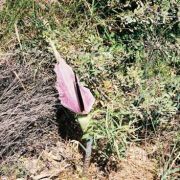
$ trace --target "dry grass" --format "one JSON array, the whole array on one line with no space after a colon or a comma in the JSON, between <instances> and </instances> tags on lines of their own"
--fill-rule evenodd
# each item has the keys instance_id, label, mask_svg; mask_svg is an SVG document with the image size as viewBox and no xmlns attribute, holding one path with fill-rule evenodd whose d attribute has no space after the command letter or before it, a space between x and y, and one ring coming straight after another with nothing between
<instances>
[{"instance_id":1,"label":"dry grass","mask_svg":"<svg viewBox=\"0 0 180 180\"><path fill-rule=\"evenodd\" d=\"M81 153L79 153L79 142L77 141L63 141L61 138L54 143L55 144L51 143L51 146L47 146L40 152L39 156L32 156L30 157L22 156L18 159L17 163L16 172L13 173L9 176L3 176L3 178L14 179L18 179L16 178L21 177L21 179L31 179L35 180L46 179L66 180L81 179L95 179L99 180L106 179L103 175L94 164L91 164L90 168L89 169L89 173L86 172L86 176L85 178L82 174L83 166L83 157Z\"/></svg>"},{"instance_id":2,"label":"dry grass","mask_svg":"<svg viewBox=\"0 0 180 180\"><path fill-rule=\"evenodd\" d=\"M16 152L17 156L24 153L28 150L28 146L36 141L39 141L44 134L46 134L58 128L53 120L56 116L56 97L53 84L54 80L50 74L51 73L47 73L48 70L35 72L33 65L33 61L29 61L29 63L25 63L17 61L18 55L13 53L13 55L5 55L1 56L0 63L0 124L1 122L0 131L0 157L2 161L8 156L12 156ZM24 60L28 58L24 55Z\"/></svg>"},{"instance_id":3,"label":"dry grass","mask_svg":"<svg viewBox=\"0 0 180 180\"><path fill-rule=\"evenodd\" d=\"M34 158L22 158L21 161L23 164L28 174L34 179L49 178L49 179L54 178L58 178L59 176L63 177L65 174L69 173L74 174L76 171L76 178L78 175L78 171L80 175L80 171L82 166L82 156L78 151L78 145L75 144L77 143L71 142L64 142L58 141L53 147L47 148L43 150L38 158L32 157Z\"/></svg>"}]
</instances>

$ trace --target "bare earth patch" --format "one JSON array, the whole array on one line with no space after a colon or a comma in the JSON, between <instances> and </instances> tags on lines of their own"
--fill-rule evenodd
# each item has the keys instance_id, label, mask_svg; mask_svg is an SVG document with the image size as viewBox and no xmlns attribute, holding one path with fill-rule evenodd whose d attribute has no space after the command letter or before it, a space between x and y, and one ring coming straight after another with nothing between
<instances>
[{"instance_id":1,"label":"bare earth patch","mask_svg":"<svg viewBox=\"0 0 180 180\"><path fill-rule=\"evenodd\" d=\"M119 168L118 172L112 172L109 177L110 180L130 180L128 179L135 180L153 180L156 173L156 166L155 162L154 162L149 159L148 158L146 151L141 148L134 146L133 146L128 149L126 154L126 158L122 160L121 161L119 164Z\"/></svg>"},{"instance_id":2,"label":"bare earth patch","mask_svg":"<svg viewBox=\"0 0 180 180\"><path fill-rule=\"evenodd\" d=\"M6 0L0 0L0 12L2 10Z\"/></svg>"}]
</instances>

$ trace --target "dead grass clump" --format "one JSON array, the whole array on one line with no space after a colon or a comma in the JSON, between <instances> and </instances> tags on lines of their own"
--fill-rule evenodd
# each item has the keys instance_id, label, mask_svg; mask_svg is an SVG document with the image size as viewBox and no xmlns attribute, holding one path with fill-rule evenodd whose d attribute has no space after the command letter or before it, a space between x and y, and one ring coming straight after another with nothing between
<instances>
[{"instance_id":1,"label":"dead grass clump","mask_svg":"<svg viewBox=\"0 0 180 180\"><path fill-rule=\"evenodd\" d=\"M20 155L26 153L33 144L37 141L39 142L39 146L47 144L48 140L45 142L41 141L43 136L48 134L54 130L58 130L53 120L56 115L55 111L56 101L56 97L54 89L54 78L49 70L48 64L43 64L45 57L50 57L45 55L37 57L27 53L19 58L18 54L11 55L5 56L7 55L0 56L0 154L1 164L8 157L15 155L13 154ZM46 61L48 63L50 59Z\"/></svg>"},{"instance_id":2,"label":"dead grass clump","mask_svg":"<svg viewBox=\"0 0 180 180\"><path fill-rule=\"evenodd\" d=\"M78 171L80 175L80 171L82 166L82 155L79 154L78 150L78 146L76 143L72 142L64 142L58 141L54 146L50 147L48 147L42 151L38 158L34 158L36 157L25 158L21 158L21 162L26 170L27 173L31 178L36 179L41 179L45 178L52 179L59 179L59 176L62 180L63 179L69 175L69 177L73 177L77 179L79 177L78 173Z\"/></svg>"},{"instance_id":3,"label":"dead grass clump","mask_svg":"<svg viewBox=\"0 0 180 180\"><path fill-rule=\"evenodd\" d=\"M57 143L50 147L48 147L42 151L38 157L30 157L26 158L22 157L21 160L20 159L23 168L26 172L26 176L28 176L35 180L44 179L55 179L60 180L58 179L64 180L85 179L97 179L101 180L106 179L94 164L91 164L86 175L86 177L82 174L83 168L83 158L82 154L79 153L79 145L78 141L68 141L64 142L60 141L57 141Z\"/></svg>"}]
</instances>

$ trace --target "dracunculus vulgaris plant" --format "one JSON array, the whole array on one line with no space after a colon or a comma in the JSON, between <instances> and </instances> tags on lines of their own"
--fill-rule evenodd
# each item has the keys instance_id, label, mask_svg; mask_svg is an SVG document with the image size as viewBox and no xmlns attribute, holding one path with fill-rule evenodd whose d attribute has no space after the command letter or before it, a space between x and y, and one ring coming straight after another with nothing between
<instances>
[{"instance_id":1,"label":"dracunculus vulgaris plant","mask_svg":"<svg viewBox=\"0 0 180 180\"><path fill-rule=\"evenodd\" d=\"M78 78L76 74L73 70L65 61L61 56L57 50L52 40L50 39L49 38L49 42L53 50L57 62L55 65L54 71L55 71L57 78L56 84L56 88L58 92L61 105L73 112L79 115L81 114L86 115L90 112L95 101L95 99L89 89L81 85ZM88 137L86 148L84 148L85 152L85 157L83 171L86 172L89 165L92 147L92 137ZM84 122L80 121L81 127L83 126Z\"/></svg>"}]
</instances>

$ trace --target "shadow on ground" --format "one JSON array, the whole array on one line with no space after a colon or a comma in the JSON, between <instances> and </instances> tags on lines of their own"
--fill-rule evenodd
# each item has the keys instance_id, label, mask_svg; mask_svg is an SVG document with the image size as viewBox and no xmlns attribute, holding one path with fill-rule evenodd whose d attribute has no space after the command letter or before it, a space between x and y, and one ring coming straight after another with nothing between
<instances>
[{"instance_id":1,"label":"shadow on ground","mask_svg":"<svg viewBox=\"0 0 180 180\"><path fill-rule=\"evenodd\" d=\"M83 137L83 132L81 128L79 122L78 124L77 118L74 114L67 109L62 106L61 105L59 100L57 100L55 108L56 110L56 121L58 124L58 130L60 137L64 139L65 140L74 140L81 141L82 135Z\"/></svg>"}]
</instances>

